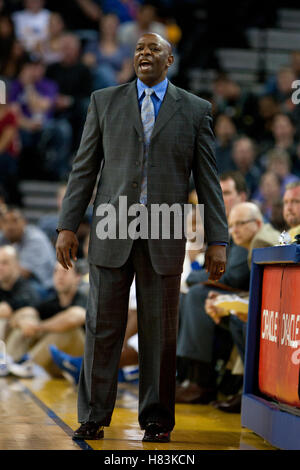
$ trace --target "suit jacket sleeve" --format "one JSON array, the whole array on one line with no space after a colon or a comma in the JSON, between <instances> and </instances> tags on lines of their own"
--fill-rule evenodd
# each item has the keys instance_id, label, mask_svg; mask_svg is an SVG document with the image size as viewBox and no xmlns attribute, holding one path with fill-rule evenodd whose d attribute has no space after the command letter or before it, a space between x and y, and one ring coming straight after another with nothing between
<instances>
[{"instance_id":1,"label":"suit jacket sleeve","mask_svg":"<svg viewBox=\"0 0 300 470\"><path fill-rule=\"evenodd\" d=\"M65 196L63 200L61 211L58 224L58 229L67 229L76 232L91 199L103 157L102 144L102 138L97 113L94 93L92 93L90 102L79 148L73 163L72 170L70 174L67 188Z\"/></svg>"},{"instance_id":2,"label":"suit jacket sleeve","mask_svg":"<svg viewBox=\"0 0 300 470\"><path fill-rule=\"evenodd\" d=\"M219 181L214 151L214 136L212 126L211 106L209 103L207 107L199 127L192 171L199 204L204 204L204 227L206 238L208 244L216 242L228 242L228 230L222 193Z\"/></svg>"}]
</instances>

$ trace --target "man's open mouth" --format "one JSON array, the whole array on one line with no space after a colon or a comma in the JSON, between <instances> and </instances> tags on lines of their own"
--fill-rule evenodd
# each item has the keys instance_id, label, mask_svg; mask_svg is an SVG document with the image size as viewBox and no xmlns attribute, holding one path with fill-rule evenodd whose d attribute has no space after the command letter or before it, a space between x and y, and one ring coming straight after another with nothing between
<instances>
[{"instance_id":1,"label":"man's open mouth","mask_svg":"<svg viewBox=\"0 0 300 470\"><path fill-rule=\"evenodd\" d=\"M139 66L142 71L146 71L150 69L152 67L152 63L151 62L142 60L139 64Z\"/></svg>"}]
</instances>

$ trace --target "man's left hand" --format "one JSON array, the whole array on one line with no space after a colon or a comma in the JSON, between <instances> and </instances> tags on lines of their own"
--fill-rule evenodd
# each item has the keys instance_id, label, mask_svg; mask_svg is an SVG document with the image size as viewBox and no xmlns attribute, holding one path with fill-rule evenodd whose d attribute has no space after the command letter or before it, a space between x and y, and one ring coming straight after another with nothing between
<instances>
[{"instance_id":1,"label":"man's left hand","mask_svg":"<svg viewBox=\"0 0 300 470\"><path fill-rule=\"evenodd\" d=\"M205 255L205 268L208 273L209 271L209 280L218 281L225 271L226 267L226 246L220 245L210 245L207 249Z\"/></svg>"}]
</instances>

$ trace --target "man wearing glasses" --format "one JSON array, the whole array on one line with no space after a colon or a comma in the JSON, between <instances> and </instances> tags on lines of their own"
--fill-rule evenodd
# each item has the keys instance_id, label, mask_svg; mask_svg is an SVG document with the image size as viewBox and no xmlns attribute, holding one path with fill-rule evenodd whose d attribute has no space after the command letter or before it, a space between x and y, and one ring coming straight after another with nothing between
<instances>
[{"instance_id":1,"label":"man wearing glasses","mask_svg":"<svg viewBox=\"0 0 300 470\"><path fill-rule=\"evenodd\" d=\"M252 252L254 248L261 248L277 245L279 238L279 232L273 228L271 224L264 224L261 212L257 205L249 202L245 202L235 206L230 213L229 218L229 230L233 239L235 244L248 250L248 258L249 270L251 267L251 262ZM218 293L212 291L206 300L205 307L206 312L216 325L223 326L226 321L226 326L230 330L234 343L237 347L240 357L244 363L245 347L247 327L247 313L231 312L229 318L224 316L224 310L216 305L218 301ZM224 401L215 402L214 406L222 411L230 413L239 413L241 408L241 391L228 399Z\"/></svg>"},{"instance_id":2,"label":"man wearing glasses","mask_svg":"<svg viewBox=\"0 0 300 470\"><path fill-rule=\"evenodd\" d=\"M279 234L270 224L264 224L262 215L257 205L247 202L237 203L231 210L228 219L228 224L234 248L235 255L233 262L229 254L226 274L220 278L222 285L216 283L210 287L198 284L191 288L184 302L184 310L178 344L178 356L187 358L194 363L193 371L189 377L190 383L177 386L176 401L180 403L195 403L206 404L216 399L217 391L215 367L216 358L214 344L226 343L230 344L232 340L232 333L225 330L224 326L228 319L221 324L221 316L217 313L221 313L214 305L216 297L221 294L231 293L223 289L227 287L236 292L241 291L248 292L249 286L252 248L271 246L278 242ZM239 343L244 344L243 336L247 324L236 318L238 324L233 325L237 330L238 338L242 337Z\"/></svg>"}]
</instances>

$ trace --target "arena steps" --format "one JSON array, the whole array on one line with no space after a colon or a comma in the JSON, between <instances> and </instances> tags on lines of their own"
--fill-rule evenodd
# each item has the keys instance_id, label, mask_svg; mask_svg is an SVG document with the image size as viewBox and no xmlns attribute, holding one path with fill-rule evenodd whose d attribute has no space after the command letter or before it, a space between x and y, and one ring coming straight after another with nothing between
<instances>
[{"instance_id":1,"label":"arena steps","mask_svg":"<svg viewBox=\"0 0 300 470\"><path fill-rule=\"evenodd\" d=\"M29 181L27 180L20 183L19 187L21 194L24 208L23 211L26 218L29 223L36 223L41 216L48 214L57 214L57 203L56 199L57 191L60 183L43 181Z\"/></svg>"}]
</instances>

